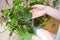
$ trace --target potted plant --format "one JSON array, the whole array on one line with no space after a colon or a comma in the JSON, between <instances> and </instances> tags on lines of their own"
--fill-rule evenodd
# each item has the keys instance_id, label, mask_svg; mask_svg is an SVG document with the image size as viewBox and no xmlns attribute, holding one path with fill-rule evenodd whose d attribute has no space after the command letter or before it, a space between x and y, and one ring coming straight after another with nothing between
<instances>
[{"instance_id":1,"label":"potted plant","mask_svg":"<svg viewBox=\"0 0 60 40\"><path fill-rule=\"evenodd\" d=\"M51 6L44 0L39 1L35 0L29 0L25 1L21 0L14 0L13 3L13 7L11 9L1 10L3 14L2 18L3 17L5 19L7 27L8 27L10 32L10 36L12 36L13 32L15 31L21 39L22 40L31 40L32 35L35 34L35 30L33 30L34 28L38 26L38 24L40 24L35 20L37 20L39 21L39 19L42 24L44 21L43 22L44 19L42 18L47 18L47 19L45 22L48 20L49 18L50 20L50 16L46 15L43 16L37 19L30 19L32 18L32 13L29 12L29 11L31 8L31 6L37 4L46 5ZM57 0L54 0L53 4L54 6L52 7L55 7L57 2ZM6 2L9 6L9 2L8 4L7 0L6 1ZM44 23L43 27L45 25ZM37 22L37 26L36 23L36 22ZM34 26L34 24L35 24L35 25Z\"/></svg>"}]
</instances>

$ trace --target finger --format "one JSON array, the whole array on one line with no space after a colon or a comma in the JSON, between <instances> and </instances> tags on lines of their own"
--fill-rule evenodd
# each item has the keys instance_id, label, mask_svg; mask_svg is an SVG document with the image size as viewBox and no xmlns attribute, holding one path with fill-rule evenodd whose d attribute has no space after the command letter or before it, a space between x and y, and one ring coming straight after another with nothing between
<instances>
[{"instance_id":1,"label":"finger","mask_svg":"<svg viewBox=\"0 0 60 40\"><path fill-rule=\"evenodd\" d=\"M44 15L46 12L45 10L41 11L38 10L32 11L32 16L33 14L32 19L37 18Z\"/></svg>"},{"instance_id":2,"label":"finger","mask_svg":"<svg viewBox=\"0 0 60 40\"><path fill-rule=\"evenodd\" d=\"M42 11L46 9L42 9L36 8L35 9L31 9L30 12L36 11L37 10Z\"/></svg>"},{"instance_id":3,"label":"finger","mask_svg":"<svg viewBox=\"0 0 60 40\"><path fill-rule=\"evenodd\" d=\"M30 7L33 9L37 8L41 9L44 9L46 7L44 5L40 5L38 4Z\"/></svg>"},{"instance_id":4,"label":"finger","mask_svg":"<svg viewBox=\"0 0 60 40\"><path fill-rule=\"evenodd\" d=\"M37 9L33 9L29 11L32 13L32 14L37 11L40 11Z\"/></svg>"}]
</instances>

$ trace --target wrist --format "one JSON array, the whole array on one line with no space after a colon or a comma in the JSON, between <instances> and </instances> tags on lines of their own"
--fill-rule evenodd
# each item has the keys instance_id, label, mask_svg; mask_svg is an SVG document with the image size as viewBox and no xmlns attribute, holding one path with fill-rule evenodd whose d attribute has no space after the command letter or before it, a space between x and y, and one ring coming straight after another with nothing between
<instances>
[{"instance_id":1,"label":"wrist","mask_svg":"<svg viewBox=\"0 0 60 40\"><path fill-rule=\"evenodd\" d=\"M49 14L53 12L53 8L48 6L46 6L46 14L51 15Z\"/></svg>"}]
</instances>

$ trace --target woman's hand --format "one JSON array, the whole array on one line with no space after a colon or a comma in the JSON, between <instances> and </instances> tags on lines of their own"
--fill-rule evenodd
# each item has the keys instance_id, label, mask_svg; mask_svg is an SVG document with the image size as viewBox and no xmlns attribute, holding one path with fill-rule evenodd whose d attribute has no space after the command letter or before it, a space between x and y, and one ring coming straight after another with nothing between
<instances>
[{"instance_id":1,"label":"woman's hand","mask_svg":"<svg viewBox=\"0 0 60 40\"><path fill-rule=\"evenodd\" d=\"M57 10L51 7L43 5L38 5L38 4L31 7L33 9L29 11L31 12L33 16L32 15L32 19L39 17L45 14L47 14L52 17L57 19L60 20L60 11Z\"/></svg>"},{"instance_id":2,"label":"woman's hand","mask_svg":"<svg viewBox=\"0 0 60 40\"><path fill-rule=\"evenodd\" d=\"M32 15L32 19L42 16L45 14L47 14L52 17L57 19L60 20L60 11L57 10L51 7L42 5L34 5L33 7L32 5L32 10L29 11L31 12L33 16ZM38 32L42 32L42 34L46 37L47 37L48 40L54 40L54 39L48 31L42 29ZM32 36L32 40L43 40L37 36L33 35L35 36ZM38 33L38 35L39 35L39 34Z\"/></svg>"},{"instance_id":3,"label":"woman's hand","mask_svg":"<svg viewBox=\"0 0 60 40\"><path fill-rule=\"evenodd\" d=\"M46 38L44 40L54 40L53 35L52 37L51 33L46 30L42 29L39 29L38 32L41 32L36 35L33 35L32 38L32 40L43 40L41 34L42 35L44 35L42 36ZM39 36L38 37L38 35L39 35Z\"/></svg>"},{"instance_id":4,"label":"woman's hand","mask_svg":"<svg viewBox=\"0 0 60 40\"><path fill-rule=\"evenodd\" d=\"M29 11L31 12L33 16L32 15L32 19L39 17L45 14L46 12L46 6L42 5L35 5L31 7L33 9Z\"/></svg>"}]
</instances>

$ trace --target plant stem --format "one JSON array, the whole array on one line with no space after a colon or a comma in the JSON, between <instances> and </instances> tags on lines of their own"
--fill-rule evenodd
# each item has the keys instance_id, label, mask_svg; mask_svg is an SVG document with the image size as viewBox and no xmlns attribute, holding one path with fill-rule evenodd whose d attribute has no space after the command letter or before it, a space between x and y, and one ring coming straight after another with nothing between
<instances>
[{"instance_id":1,"label":"plant stem","mask_svg":"<svg viewBox=\"0 0 60 40\"><path fill-rule=\"evenodd\" d=\"M34 26L34 19L32 19L32 29Z\"/></svg>"},{"instance_id":2,"label":"plant stem","mask_svg":"<svg viewBox=\"0 0 60 40\"><path fill-rule=\"evenodd\" d=\"M48 0L47 1L47 2L44 0L42 1L45 2L49 7L50 5L50 3L49 5Z\"/></svg>"}]
</instances>

